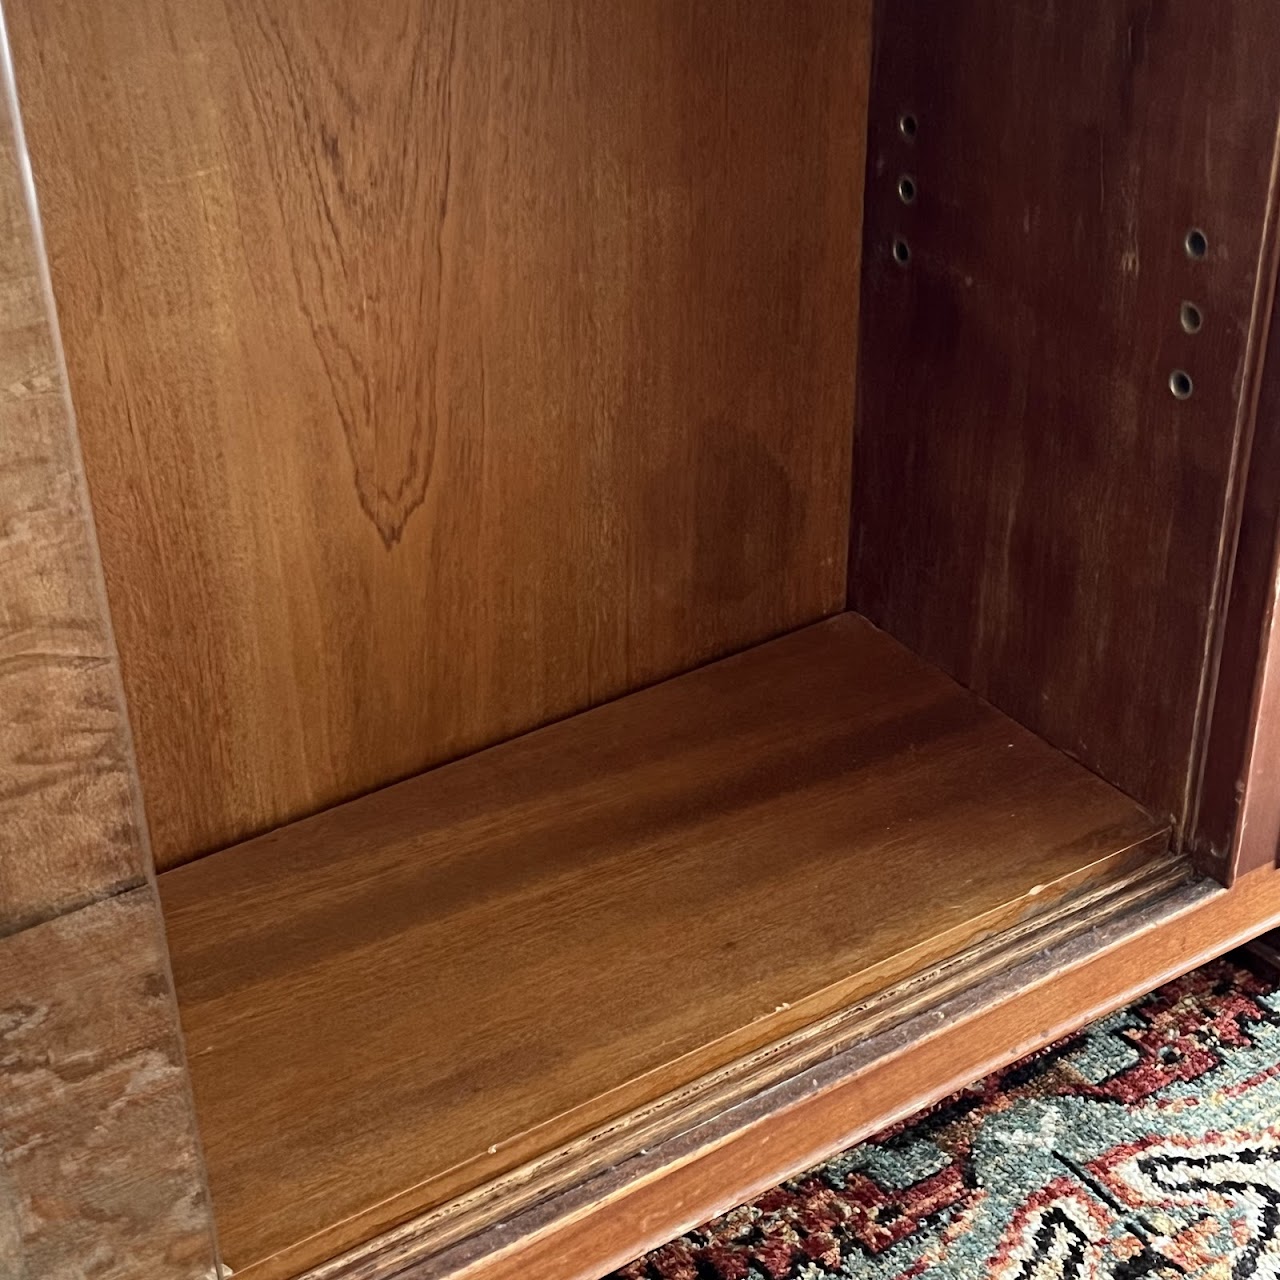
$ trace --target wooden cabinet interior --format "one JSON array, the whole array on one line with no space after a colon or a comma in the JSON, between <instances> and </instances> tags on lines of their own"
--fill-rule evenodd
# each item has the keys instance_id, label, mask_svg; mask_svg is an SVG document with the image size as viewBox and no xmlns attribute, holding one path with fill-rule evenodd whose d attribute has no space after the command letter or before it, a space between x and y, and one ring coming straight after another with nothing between
<instances>
[{"instance_id":1,"label":"wooden cabinet interior","mask_svg":"<svg viewBox=\"0 0 1280 1280\"><path fill-rule=\"evenodd\" d=\"M991 0L787 0L447 3L260 0L7 0L6 13L121 660L223 1254L238 1276L284 1280L409 1219L461 1222L486 1196L490 1218L585 1173L594 1161L803 1056L803 1037L909 985L956 982L1008 931L1066 927L1182 877L1184 843L1226 876L1237 766L1203 770L1205 742L1245 740L1266 591L1230 589L1240 511L1251 574L1271 573L1275 531L1250 427L1274 279L1274 158L1280 69L1264 0L1243 0L1208 26L1192 5L1015 6ZM1215 708L1220 653L1236 662Z\"/></svg>"}]
</instances>

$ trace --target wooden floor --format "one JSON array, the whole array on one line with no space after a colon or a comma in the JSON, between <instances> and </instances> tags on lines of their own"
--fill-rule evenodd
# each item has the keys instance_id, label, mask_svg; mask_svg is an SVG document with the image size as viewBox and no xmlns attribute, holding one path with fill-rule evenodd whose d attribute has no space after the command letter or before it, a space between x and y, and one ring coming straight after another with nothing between
<instances>
[{"instance_id":1,"label":"wooden floor","mask_svg":"<svg viewBox=\"0 0 1280 1280\"><path fill-rule=\"evenodd\" d=\"M260 1280L291 1275L400 1220L469 1190L1081 889L1123 874L1164 848L1165 829L1136 805L921 662L856 615L846 614L163 875L160 883L225 1263Z\"/></svg>"}]
</instances>

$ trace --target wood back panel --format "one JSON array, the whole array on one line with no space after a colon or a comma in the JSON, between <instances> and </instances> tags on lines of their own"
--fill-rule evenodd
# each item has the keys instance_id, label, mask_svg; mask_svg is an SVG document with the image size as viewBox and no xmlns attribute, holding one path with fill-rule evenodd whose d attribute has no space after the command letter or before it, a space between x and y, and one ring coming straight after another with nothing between
<instances>
[{"instance_id":1,"label":"wood back panel","mask_svg":"<svg viewBox=\"0 0 1280 1280\"><path fill-rule=\"evenodd\" d=\"M869 126L859 424L855 444L850 604L1148 806L1182 817L1213 671L1206 662L1233 531L1226 515L1265 310L1257 289L1280 98L1280 44L1273 5L1253 0L1216 8L1148 0L1085 0L1069 6L894 0L879 5ZM1175 369L1191 375L1191 398L1175 399L1168 382ZM1193 227L1207 236L1207 254L1194 259L1183 242ZM1200 331L1183 331L1181 303L1200 309ZM897 186L904 173L915 181L915 202L903 203ZM911 250L905 267L893 257L896 237ZM916 123L910 138L899 125L905 113Z\"/></svg>"},{"instance_id":2,"label":"wood back panel","mask_svg":"<svg viewBox=\"0 0 1280 1280\"><path fill-rule=\"evenodd\" d=\"M840 609L844 594L869 18L867 0L741 0L705 7L675 1L503 0L495 4L264 0L11 1L14 50L158 863L168 866Z\"/></svg>"}]
</instances>

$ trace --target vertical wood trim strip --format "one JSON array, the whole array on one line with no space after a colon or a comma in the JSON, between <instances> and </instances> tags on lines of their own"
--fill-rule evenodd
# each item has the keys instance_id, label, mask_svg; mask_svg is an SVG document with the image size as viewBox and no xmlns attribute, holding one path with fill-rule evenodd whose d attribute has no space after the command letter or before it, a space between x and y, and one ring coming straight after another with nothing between
<instances>
[{"instance_id":1,"label":"vertical wood trim strip","mask_svg":"<svg viewBox=\"0 0 1280 1280\"><path fill-rule=\"evenodd\" d=\"M0 561L4 583L0 621L0 936L145 882L150 864L138 799L121 685L45 259L33 184L16 99L7 35L0 13L0 339Z\"/></svg>"},{"instance_id":2,"label":"vertical wood trim strip","mask_svg":"<svg viewBox=\"0 0 1280 1280\"><path fill-rule=\"evenodd\" d=\"M1280 114L1278 110L1273 143L1272 165L1255 282L1255 289L1244 362L1218 552L1210 600L1205 643L1187 771L1181 830L1190 836L1197 830L1208 747L1212 740L1214 705L1226 627L1231 623L1227 611L1242 519L1259 400L1264 378L1280 251ZM1226 868L1201 855L1196 857L1203 870L1232 884L1239 871L1240 833L1238 829Z\"/></svg>"},{"instance_id":3,"label":"vertical wood trim strip","mask_svg":"<svg viewBox=\"0 0 1280 1280\"><path fill-rule=\"evenodd\" d=\"M0 1269L5 1277L93 1276L97 1280L205 1280L217 1272L213 1224L113 638L17 101L6 30L0 14Z\"/></svg>"},{"instance_id":4,"label":"vertical wood trim strip","mask_svg":"<svg viewBox=\"0 0 1280 1280\"><path fill-rule=\"evenodd\" d=\"M1236 877L1269 865L1274 867L1280 858L1280 791L1274 783L1280 772L1280 629L1275 626L1277 600L1280 595L1280 580L1273 576L1268 595L1268 613L1260 669L1255 691L1252 727L1244 773L1244 795L1240 806L1233 850L1232 872ZM1279 545L1276 564L1280 567L1280 549Z\"/></svg>"}]
</instances>

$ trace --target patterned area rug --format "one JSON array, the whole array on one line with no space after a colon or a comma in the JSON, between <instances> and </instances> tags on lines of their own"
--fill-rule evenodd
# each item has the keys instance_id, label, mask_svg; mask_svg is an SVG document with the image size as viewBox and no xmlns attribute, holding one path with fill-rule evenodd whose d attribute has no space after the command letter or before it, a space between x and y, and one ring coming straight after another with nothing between
<instances>
[{"instance_id":1,"label":"patterned area rug","mask_svg":"<svg viewBox=\"0 0 1280 1280\"><path fill-rule=\"evenodd\" d=\"M1140 1280L1169 1277L1221 1280L1280 1276L1280 986L1268 970L1242 954L1204 967L1080 1033L1018 1063L616 1272L613 1280L909 1280Z\"/></svg>"}]
</instances>

